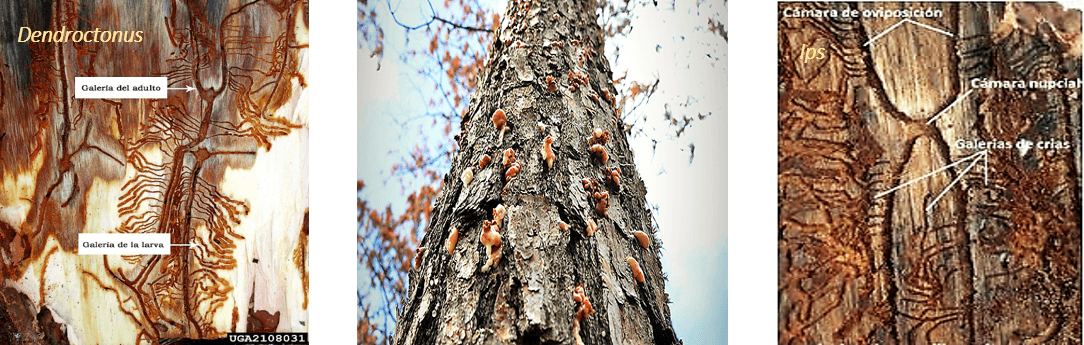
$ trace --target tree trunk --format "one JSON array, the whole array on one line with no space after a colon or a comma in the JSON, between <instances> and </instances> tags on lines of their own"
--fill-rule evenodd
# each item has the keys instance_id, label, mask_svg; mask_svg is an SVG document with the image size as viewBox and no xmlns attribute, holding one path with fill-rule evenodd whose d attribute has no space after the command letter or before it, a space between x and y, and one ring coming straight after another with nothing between
<instances>
[{"instance_id":1,"label":"tree trunk","mask_svg":"<svg viewBox=\"0 0 1084 345\"><path fill-rule=\"evenodd\" d=\"M783 3L779 10L779 344L1080 344L1080 86L1003 88L983 86L975 81L1077 81L1080 76L1080 12L1061 10L1057 4L942 3L845 3L815 4ZM893 28L902 18L784 17L784 9L846 10L934 9L944 15L911 19ZM1058 142L1056 146L1019 148L1018 143ZM809 49L824 49L824 58L803 58ZM992 147L967 146L969 142L994 143Z\"/></svg>"},{"instance_id":2,"label":"tree trunk","mask_svg":"<svg viewBox=\"0 0 1084 345\"><path fill-rule=\"evenodd\" d=\"M489 62L462 123L452 169L445 177L433 216L422 243L422 255L410 276L410 288L395 330L395 344L473 343L574 344L579 337L587 344L679 343L672 328L659 257L660 248L645 199L646 190L637 173L624 128L613 106L615 93L593 2L541 1L512 1L492 46ZM499 204L507 214L496 221L502 243L497 250L501 257L488 271L482 271L489 256L480 239ZM588 151L596 128L609 132L612 140L603 144L608 160ZM583 304L574 299L575 286L582 285L595 313L582 313L577 333L576 316ZM521 169L507 182L502 153L511 148ZM506 114L508 131L502 135L492 120L498 108ZM550 137L555 158L550 168L545 160L545 139ZM599 206L593 192L608 192L608 208ZM637 282L628 259L635 260L645 280ZM459 238L450 255L447 247L454 228ZM643 248L634 233L646 233L651 242ZM481 169L479 161L484 154L492 157L492 162ZM620 167L619 186L608 177ZM462 177L468 168L474 173L468 184ZM589 223L597 224L598 230L589 235Z\"/></svg>"}]
</instances>

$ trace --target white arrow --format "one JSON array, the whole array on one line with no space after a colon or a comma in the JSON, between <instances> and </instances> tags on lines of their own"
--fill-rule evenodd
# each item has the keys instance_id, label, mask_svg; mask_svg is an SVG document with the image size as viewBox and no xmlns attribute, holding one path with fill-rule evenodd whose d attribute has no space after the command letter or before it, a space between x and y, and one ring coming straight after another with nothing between
<instances>
[{"instance_id":1,"label":"white arrow","mask_svg":"<svg viewBox=\"0 0 1084 345\"><path fill-rule=\"evenodd\" d=\"M929 119L926 123L926 124L930 124L943 114L949 109L951 108L962 100L966 98L975 89L972 89L967 91L964 95L960 96L957 100L952 103L947 107L939 113Z\"/></svg>"},{"instance_id":2,"label":"white arrow","mask_svg":"<svg viewBox=\"0 0 1084 345\"><path fill-rule=\"evenodd\" d=\"M195 88L191 86L187 86L184 88L168 88L167 86L167 90L186 90L186 92L190 92L194 90L195 90Z\"/></svg>"},{"instance_id":3,"label":"white arrow","mask_svg":"<svg viewBox=\"0 0 1084 345\"><path fill-rule=\"evenodd\" d=\"M966 168L927 206L927 212L929 212L932 208L947 192L950 189L964 177L978 162L978 157ZM988 162L988 151L984 150L979 153L983 156L985 162ZM987 181L986 174L988 174L988 171L984 171L984 183L988 182ZM985 167L988 163L984 163Z\"/></svg>"},{"instance_id":4,"label":"white arrow","mask_svg":"<svg viewBox=\"0 0 1084 345\"><path fill-rule=\"evenodd\" d=\"M908 19L903 19L881 33L877 35L864 44L864 46L870 44L884 35L906 22L909 22L931 30L940 33L950 36L954 36L953 34L943 30L924 24Z\"/></svg>"},{"instance_id":5,"label":"white arrow","mask_svg":"<svg viewBox=\"0 0 1084 345\"><path fill-rule=\"evenodd\" d=\"M979 152L938 169L920 177L899 185L893 188L873 196L876 198L889 194L903 187L907 186L931 176L937 173L945 170L969 160L975 159L971 164L939 194L927 208L927 210L931 209L947 192L951 188L977 164L979 156L983 159L984 163L984 183L988 183L988 169L986 169L988 166L988 150L984 150Z\"/></svg>"}]
</instances>

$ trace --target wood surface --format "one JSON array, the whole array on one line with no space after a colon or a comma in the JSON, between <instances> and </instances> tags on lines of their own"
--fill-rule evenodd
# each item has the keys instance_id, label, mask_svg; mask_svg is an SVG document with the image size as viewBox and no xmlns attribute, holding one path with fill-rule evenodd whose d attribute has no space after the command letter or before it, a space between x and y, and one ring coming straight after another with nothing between
<instances>
[{"instance_id":1,"label":"wood surface","mask_svg":"<svg viewBox=\"0 0 1084 345\"><path fill-rule=\"evenodd\" d=\"M1008 80L1075 80L1080 77L1080 11L1065 11L1054 3L781 3L779 21L779 276L779 344L1080 344L1080 88L1008 89L972 88L971 79ZM916 22L949 32L951 36L907 22L869 43L901 20L897 18L783 18L785 8L857 9L861 10L928 8L943 11L938 18L911 18ZM937 171L972 156L979 150L956 147L960 139L985 141L1064 140L1072 147L1059 150L994 149L970 170L970 161ZM801 47L826 47L826 59L802 61ZM896 186L920 178L917 182L880 196Z\"/></svg>"},{"instance_id":2,"label":"wood surface","mask_svg":"<svg viewBox=\"0 0 1084 345\"><path fill-rule=\"evenodd\" d=\"M307 3L300 1L205 2L197 1L55 1L10 2L0 6L0 23L6 24L0 49L0 303L0 344L161 344L176 339L219 339L229 332L307 330L308 148L307 72L308 42ZM191 92L170 90L165 99L75 99L74 77L167 77L171 87L195 87ZM172 248L170 255L79 255L79 233L169 233L171 243L197 246ZM37 30L100 30L142 31L143 42L16 42L14 36L22 26Z\"/></svg>"}]
</instances>

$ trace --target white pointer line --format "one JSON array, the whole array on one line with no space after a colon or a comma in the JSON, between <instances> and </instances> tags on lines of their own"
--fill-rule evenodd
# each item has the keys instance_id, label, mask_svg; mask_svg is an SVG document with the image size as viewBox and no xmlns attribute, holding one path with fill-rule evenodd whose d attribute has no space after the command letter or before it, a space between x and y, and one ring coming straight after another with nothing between
<instances>
[{"instance_id":1,"label":"white pointer line","mask_svg":"<svg viewBox=\"0 0 1084 345\"><path fill-rule=\"evenodd\" d=\"M962 100L966 98L974 89L970 89L972 90L968 90L965 94L960 97L947 107L941 111L941 112L930 118L926 123L926 124L930 124L931 123L950 109Z\"/></svg>"},{"instance_id":2,"label":"white pointer line","mask_svg":"<svg viewBox=\"0 0 1084 345\"><path fill-rule=\"evenodd\" d=\"M199 245L193 244L170 244L171 247L181 246L185 246L190 247L197 246Z\"/></svg>"},{"instance_id":3,"label":"white pointer line","mask_svg":"<svg viewBox=\"0 0 1084 345\"><path fill-rule=\"evenodd\" d=\"M915 24L940 33L950 36L954 37L954 35L953 34L948 32L928 25L915 21L909 19L905 19L905 20Z\"/></svg>"},{"instance_id":4,"label":"white pointer line","mask_svg":"<svg viewBox=\"0 0 1084 345\"><path fill-rule=\"evenodd\" d=\"M948 191L950 189L964 177L967 173L971 169L979 162L977 158L966 168L946 187L944 189L926 208L928 213L936 204Z\"/></svg>"},{"instance_id":5,"label":"white pointer line","mask_svg":"<svg viewBox=\"0 0 1084 345\"><path fill-rule=\"evenodd\" d=\"M968 160L987 153L989 151L984 150L945 166L939 169L933 171L927 174L895 187L884 192L878 194L873 197L878 198L893 192L901 188L909 185L931 176L937 173L950 168L964 162Z\"/></svg>"},{"instance_id":6,"label":"white pointer line","mask_svg":"<svg viewBox=\"0 0 1084 345\"><path fill-rule=\"evenodd\" d=\"M864 46L869 44L878 39L892 30L906 22L909 19L905 19L893 25L886 30L882 32L883 33L877 35L864 44Z\"/></svg>"},{"instance_id":7,"label":"white pointer line","mask_svg":"<svg viewBox=\"0 0 1084 345\"><path fill-rule=\"evenodd\" d=\"M195 90L195 88L189 85L185 85L187 86L183 88L171 88L167 87L167 90L186 90L186 92L189 92Z\"/></svg>"},{"instance_id":8,"label":"white pointer line","mask_svg":"<svg viewBox=\"0 0 1084 345\"><path fill-rule=\"evenodd\" d=\"M888 29L877 35L864 44L864 46L871 44L873 42L905 22L909 22L920 26L934 31L940 33L950 36L954 36L954 35L946 31L938 29L928 25L924 24L908 19L904 19L889 27Z\"/></svg>"}]
</instances>

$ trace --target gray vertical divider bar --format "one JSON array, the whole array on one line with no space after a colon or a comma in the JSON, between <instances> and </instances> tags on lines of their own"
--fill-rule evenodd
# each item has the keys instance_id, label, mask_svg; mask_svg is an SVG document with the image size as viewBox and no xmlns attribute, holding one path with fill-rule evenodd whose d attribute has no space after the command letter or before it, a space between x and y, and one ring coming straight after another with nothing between
<instances>
[{"instance_id":1,"label":"gray vertical divider bar","mask_svg":"<svg viewBox=\"0 0 1084 345\"><path fill-rule=\"evenodd\" d=\"M777 58L775 47L776 14L774 1L730 1L731 27L727 28L733 41L729 41L732 65L728 70L739 84L730 88L732 104L730 112L730 148L736 149L727 154L733 170L729 171L731 191L731 219L727 219L731 242L730 254L739 264L730 266L730 311L735 311L735 316L730 318L730 344L775 344L775 258L776 254L775 191L775 117L775 66Z\"/></svg>"},{"instance_id":2,"label":"gray vertical divider bar","mask_svg":"<svg viewBox=\"0 0 1084 345\"><path fill-rule=\"evenodd\" d=\"M353 344L357 342L357 310L354 306L354 279L349 273L354 271L356 256L349 256L356 251L351 233L357 218L348 206L356 204L352 182L357 182L352 149L357 128L354 75L354 50L357 46L357 4L344 1L311 1L309 5L309 27L311 87L309 94L310 133L309 144L309 335L313 344Z\"/></svg>"}]
</instances>

